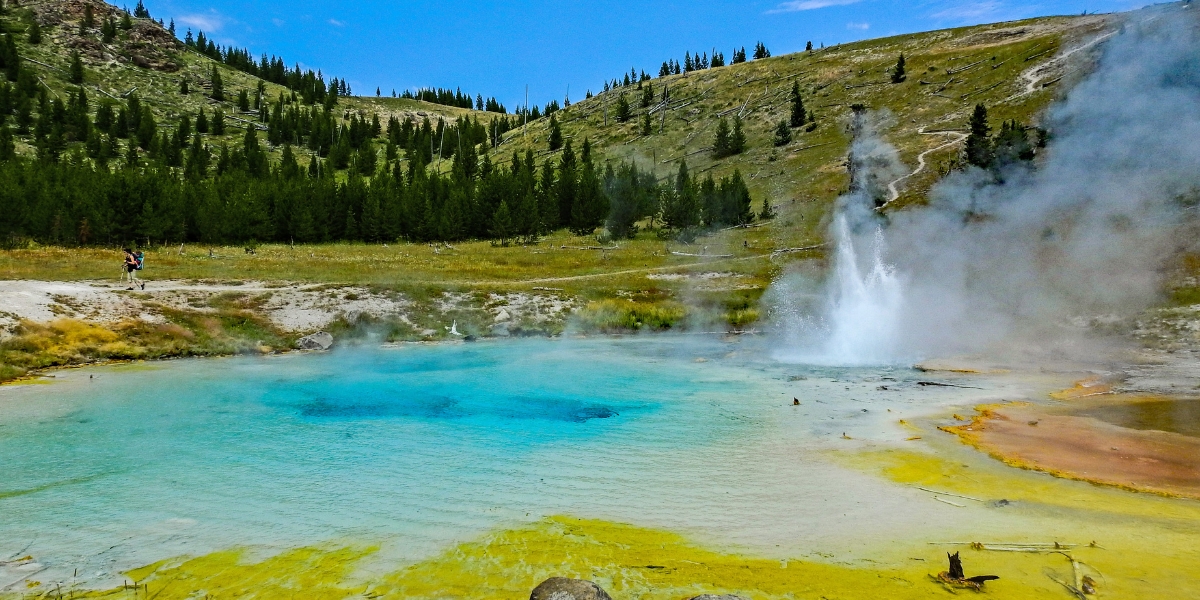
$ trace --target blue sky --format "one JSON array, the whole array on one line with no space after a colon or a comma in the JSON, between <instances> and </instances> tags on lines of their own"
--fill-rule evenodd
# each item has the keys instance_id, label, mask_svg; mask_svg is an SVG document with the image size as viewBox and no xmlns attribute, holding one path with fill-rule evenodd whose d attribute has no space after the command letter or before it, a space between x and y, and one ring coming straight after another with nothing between
<instances>
[{"instance_id":1,"label":"blue sky","mask_svg":"<svg viewBox=\"0 0 1200 600\"><path fill-rule=\"evenodd\" d=\"M706 2L637 2L606 0L579 2L570 0L442 1L359 0L352 2L241 0L143 0L155 18L175 19L181 37L186 29L203 30L221 44L248 48L256 55L266 52L347 80L357 95L420 87L461 87L466 93L494 96L511 108L521 104L528 83L531 105L570 95L573 101L634 66L655 75L664 59L682 60L685 51L711 52L714 47L729 56L733 48L764 42L775 55L801 50L807 41L828 44L941 28L1048 15L1126 10L1147 4L1144 0L911 0L713 0Z\"/></svg>"}]
</instances>

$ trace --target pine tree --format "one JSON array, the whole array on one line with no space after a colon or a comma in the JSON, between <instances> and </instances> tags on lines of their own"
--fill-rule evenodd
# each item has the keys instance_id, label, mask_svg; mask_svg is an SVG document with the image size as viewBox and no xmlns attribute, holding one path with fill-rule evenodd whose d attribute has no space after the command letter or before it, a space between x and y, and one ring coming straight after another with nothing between
<instances>
[{"instance_id":1,"label":"pine tree","mask_svg":"<svg viewBox=\"0 0 1200 600\"><path fill-rule=\"evenodd\" d=\"M650 114L651 113L647 112L643 114L641 128L641 136L650 136L653 130L652 127L652 119Z\"/></svg>"},{"instance_id":2,"label":"pine tree","mask_svg":"<svg viewBox=\"0 0 1200 600\"><path fill-rule=\"evenodd\" d=\"M764 197L763 202L763 206L758 216L759 220L765 221L773 219L777 216L772 206L768 197Z\"/></svg>"},{"instance_id":3,"label":"pine tree","mask_svg":"<svg viewBox=\"0 0 1200 600\"><path fill-rule=\"evenodd\" d=\"M493 217L490 229L490 233L493 237L498 239L502 245L508 245L508 239L512 237L514 229L512 216L506 200L502 199Z\"/></svg>"},{"instance_id":4,"label":"pine tree","mask_svg":"<svg viewBox=\"0 0 1200 600\"><path fill-rule=\"evenodd\" d=\"M650 108L653 103L654 93L653 87L651 84L647 84L642 88L641 108L646 109Z\"/></svg>"},{"instance_id":5,"label":"pine tree","mask_svg":"<svg viewBox=\"0 0 1200 600\"><path fill-rule=\"evenodd\" d=\"M210 122L210 128L212 135L219 136L225 136L224 112L219 108L214 110L213 116Z\"/></svg>"},{"instance_id":6,"label":"pine tree","mask_svg":"<svg viewBox=\"0 0 1200 600\"><path fill-rule=\"evenodd\" d=\"M1031 161L1035 155L1034 148L1029 139L1026 129L1015 120L1010 120L1003 123L1000 131L993 142L993 159L995 166L1001 167L1021 161Z\"/></svg>"},{"instance_id":7,"label":"pine tree","mask_svg":"<svg viewBox=\"0 0 1200 600\"><path fill-rule=\"evenodd\" d=\"M95 25L94 13L91 4L85 5L84 14L81 23L81 28L84 30L92 29Z\"/></svg>"},{"instance_id":8,"label":"pine tree","mask_svg":"<svg viewBox=\"0 0 1200 600\"><path fill-rule=\"evenodd\" d=\"M182 95L186 95L190 93L189 85L186 78L181 80L180 88L180 92Z\"/></svg>"},{"instance_id":9,"label":"pine tree","mask_svg":"<svg viewBox=\"0 0 1200 600\"><path fill-rule=\"evenodd\" d=\"M758 42L755 49L754 58L756 60L768 58L771 56L770 52L762 42Z\"/></svg>"},{"instance_id":10,"label":"pine tree","mask_svg":"<svg viewBox=\"0 0 1200 600\"><path fill-rule=\"evenodd\" d=\"M550 120L550 129L548 143L550 152L554 152L562 148L563 142L563 138L560 126L555 115L551 115Z\"/></svg>"},{"instance_id":11,"label":"pine tree","mask_svg":"<svg viewBox=\"0 0 1200 600\"><path fill-rule=\"evenodd\" d=\"M31 19L27 31L27 40L29 44L34 45L40 44L42 40L42 33L40 24L38 23L36 19Z\"/></svg>"},{"instance_id":12,"label":"pine tree","mask_svg":"<svg viewBox=\"0 0 1200 600\"><path fill-rule=\"evenodd\" d=\"M211 73L211 98L218 101L224 101L225 97L222 78L219 70L217 66L213 65Z\"/></svg>"},{"instance_id":13,"label":"pine tree","mask_svg":"<svg viewBox=\"0 0 1200 600\"><path fill-rule=\"evenodd\" d=\"M784 120L780 120L775 129L774 144L777 147L784 146L791 142L792 136L788 121Z\"/></svg>"},{"instance_id":14,"label":"pine tree","mask_svg":"<svg viewBox=\"0 0 1200 600\"><path fill-rule=\"evenodd\" d=\"M149 12L146 8L141 0L139 0L137 5L133 13L136 18L143 19L148 19L152 17Z\"/></svg>"},{"instance_id":15,"label":"pine tree","mask_svg":"<svg viewBox=\"0 0 1200 600\"><path fill-rule=\"evenodd\" d=\"M632 116L631 107L626 94L623 91L618 97L616 109L616 120L621 123L627 122Z\"/></svg>"},{"instance_id":16,"label":"pine tree","mask_svg":"<svg viewBox=\"0 0 1200 600\"><path fill-rule=\"evenodd\" d=\"M84 69L81 57L78 51L73 51L71 55L71 61L69 69L69 81L74 84L79 85L83 83L84 77Z\"/></svg>"},{"instance_id":17,"label":"pine tree","mask_svg":"<svg viewBox=\"0 0 1200 600\"><path fill-rule=\"evenodd\" d=\"M891 82L894 84L899 84L906 80L906 60L904 54L901 53L897 62L892 71L891 78Z\"/></svg>"},{"instance_id":18,"label":"pine tree","mask_svg":"<svg viewBox=\"0 0 1200 600\"><path fill-rule=\"evenodd\" d=\"M5 162L15 158L15 145L14 138L11 131L7 125L0 124L0 162Z\"/></svg>"},{"instance_id":19,"label":"pine tree","mask_svg":"<svg viewBox=\"0 0 1200 600\"><path fill-rule=\"evenodd\" d=\"M728 122L724 117L720 117L717 126L714 139L713 154L714 158L723 158L730 155L730 132Z\"/></svg>"},{"instance_id":20,"label":"pine tree","mask_svg":"<svg viewBox=\"0 0 1200 600\"><path fill-rule=\"evenodd\" d=\"M209 122L204 110L201 106L196 119L195 126L197 133L206 134L209 132Z\"/></svg>"},{"instance_id":21,"label":"pine tree","mask_svg":"<svg viewBox=\"0 0 1200 600\"><path fill-rule=\"evenodd\" d=\"M733 130L729 138L729 150L730 154L740 154L745 150L746 144L746 138L743 129L743 123L740 116L735 115L734 121Z\"/></svg>"},{"instance_id":22,"label":"pine tree","mask_svg":"<svg viewBox=\"0 0 1200 600\"><path fill-rule=\"evenodd\" d=\"M800 92L798 82L794 82L791 92L791 110L789 123L791 127L800 127L805 124L807 117L807 113Z\"/></svg>"},{"instance_id":23,"label":"pine tree","mask_svg":"<svg viewBox=\"0 0 1200 600\"><path fill-rule=\"evenodd\" d=\"M813 50L813 45L811 41L808 41L806 45L806 52L811 53Z\"/></svg>"},{"instance_id":24,"label":"pine tree","mask_svg":"<svg viewBox=\"0 0 1200 600\"><path fill-rule=\"evenodd\" d=\"M988 123L988 116L986 108L981 104L977 104L970 119L969 125L970 131L965 143L965 155L967 163L981 168L987 168L992 165L993 155L990 137L991 128Z\"/></svg>"},{"instance_id":25,"label":"pine tree","mask_svg":"<svg viewBox=\"0 0 1200 600\"><path fill-rule=\"evenodd\" d=\"M132 29L133 26L132 21L128 12L123 12L120 28L127 31ZM136 161L136 152L134 152L133 155L134 160Z\"/></svg>"},{"instance_id":26,"label":"pine tree","mask_svg":"<svg viewBox=\"0 0 1200 600\"><path fill-rule=\"evenodd\" d=\"M111 17L107 17L101 27L101 31L102 43L107 44L112 43L116 36L117 32L117 26ZM190 40L190 29L188 34Z\"/></svg>"},{"instance_id":27,"label":"pine tree","mask_svg":"<svg viewBox=\"0 0 1200 600\"><path fill-rule=\"evenodd\" d=\"M243 89L239 91L237 102L237 106L240 112L248 112L250 109L250 103L249 96L247 90Z\"/></svg>"}]
</instances>

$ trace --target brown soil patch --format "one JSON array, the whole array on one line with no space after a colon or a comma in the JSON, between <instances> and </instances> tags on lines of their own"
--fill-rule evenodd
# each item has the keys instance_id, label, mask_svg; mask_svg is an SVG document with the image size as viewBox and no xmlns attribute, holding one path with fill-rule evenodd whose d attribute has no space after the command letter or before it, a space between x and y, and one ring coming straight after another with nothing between
<instances>
[{"instance_id":1,"label":"brown soil patch","mask_svg":"<svg viewBox=\"0 0 1200 600\"><path fill-rule=\"evenodd\" d=\"M1027 405L1007 405L981 408L981 413L970 424L941 429L959 436L965 442L1012 466L1046 472L1061 477L1120 487L1125 489L1200 499L1200 438L1166 432L1129 429L1109 424L1094 418L1053 414L1043 409Z\"/></svg>"}]
</instances>

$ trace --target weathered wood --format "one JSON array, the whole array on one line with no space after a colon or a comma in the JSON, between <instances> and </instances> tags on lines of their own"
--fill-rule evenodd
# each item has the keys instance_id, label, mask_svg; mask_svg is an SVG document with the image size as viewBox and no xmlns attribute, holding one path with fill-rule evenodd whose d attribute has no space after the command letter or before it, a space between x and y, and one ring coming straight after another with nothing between
<instances>
[{"instance_id":1,"label":"weathered wood","mask_svg":"<svg viewBox=\"0 0 1200 600\"><path fill-rule=\"evenodd\" d=\"M947 75L953 75L964 72L987 61L988 59L984 59L958 69L948 69L946 72Z\"/></svg>"}]
</instances>

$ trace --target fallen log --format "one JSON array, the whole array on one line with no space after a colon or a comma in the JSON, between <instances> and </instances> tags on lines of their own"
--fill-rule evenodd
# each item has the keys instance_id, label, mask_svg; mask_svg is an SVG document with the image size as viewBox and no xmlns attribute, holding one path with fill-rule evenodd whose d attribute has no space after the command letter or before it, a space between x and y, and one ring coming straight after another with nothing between
<instances>
[{"instance_id":1,"label":"fallen log","mask_svg":"<svg viewBox=\"0 0 1200 600\"><path fill-rule=\"evenodd\" d=\"M829 245L829 243L822 243L822 244L800 247L780 249L776 250L771 253L773 255L807 251L825 247Z\"/></svg>"},{"instance_id":2,"label":"fallen log","mask_svg":"<svg viewBox=\"0 0 1200 600\"><path fill-rule=\"evenodd\" d=\"M716 255L704 254L686 253L674 251L670 251L670 255L681 256L693 257L714 258L731 258L736 255L730 254L724 254Z\"/></svg>"},{"instance_id":3,"label":"fallen log","mask_svg":"<svg viewBox=\"0 0 1200 600\"><path fill-rule=\"evenodd\" d=\"M945 387L967 389L984 389L978 387L968 386L928 381L920 381L916 383L923 387Z\"/></svg>"},{"instance_id":4,"label":"fallen log","mask_svg":"<svg viewBox=\"0 0 1200 600\"><path fill-rule=\"evenodd\" d=\"M957 69L948 69L946 72L947 75L954 75L965 71L975 67L982 63L987 62L988 59L983 59L981 60L961 68Z\"/></svg>"}]
</instances>

